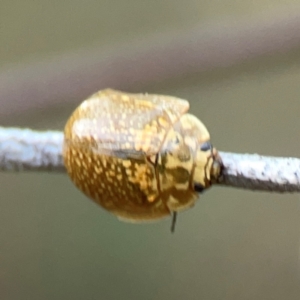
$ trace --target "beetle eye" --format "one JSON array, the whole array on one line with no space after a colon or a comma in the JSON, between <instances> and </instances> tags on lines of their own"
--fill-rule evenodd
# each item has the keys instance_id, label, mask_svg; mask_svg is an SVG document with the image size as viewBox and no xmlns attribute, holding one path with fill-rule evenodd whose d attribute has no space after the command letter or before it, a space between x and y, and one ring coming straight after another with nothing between
<instances>
[{"instance_id":1,"label":"beetle eye","mask_svg":"<svg viewBox=\"0 0 300 300\"><path fill-rule=\"evenodd\" d=\"M207 151L211 149L212 147L211 143L210 142L206 142L202 144L200 148L202 151Z\"/></svg>"},{"instance_id":2,"label":"beetle eye","mask_svg":"<svg viewBox=\"0 0 300 300\"><path fill-rule=\"evenodd\" d=\"M194 185L194 189L195 191L200 193L203 192L204 188L204 186L200 185L202 184L196 183Z\"/></svg>"}]
</instances>

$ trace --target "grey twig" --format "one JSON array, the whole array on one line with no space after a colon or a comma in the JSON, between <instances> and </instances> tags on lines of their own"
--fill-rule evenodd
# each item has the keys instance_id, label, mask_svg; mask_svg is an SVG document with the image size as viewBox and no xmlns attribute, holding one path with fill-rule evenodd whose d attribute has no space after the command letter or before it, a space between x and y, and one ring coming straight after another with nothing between
<instances>
[{"instance_id":1,"label":"grey twig","mask_svg":"<svg viewBox=\"0 0 300 300\"><path fill-rule=\"evenodd\" d=\"M219 184L252 190L258 190L283 193L284 192L300 192L300 159L296 158L269 157L256 154L242 154L219 152L223 162L223 175L220 180Z\"/></svg>"},{"instance_id":2,"label":"grey twig","mask_svg":"<svg viewBox=\"0 0 300 300\"><path fill-rule=\"evenodd\" d=\"M65 168L63 164L62 155L62 148L63 136L62 132L52 131L37 132L29 129L7 128L0 127L0 171L50 171L65 172Z\"/></svg>"},{"instance_id":3,"label":"grey twig","mask_svg":"<svg viewBox=\"0 0 300 300\"><path fill-rule=\"evenodd\" d=\"M220 180L217 184L251 190L257 190L277 192L300 192L300 159L294 158L285 158L261 156L256 154L242 154L219 152L223 162L223 174ZM29 129L7 128L0 127L0 171L37 171L66 172L63 162L62 153L63 133L55 131L38 132Z\"/></svg>"}]
</instances>

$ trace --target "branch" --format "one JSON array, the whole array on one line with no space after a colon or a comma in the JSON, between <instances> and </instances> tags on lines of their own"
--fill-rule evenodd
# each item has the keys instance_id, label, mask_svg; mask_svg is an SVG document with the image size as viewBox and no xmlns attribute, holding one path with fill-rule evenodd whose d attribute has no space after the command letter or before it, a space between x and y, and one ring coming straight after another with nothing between
<instances>
[{"instance_id":1,"label":"branch","mask_svg":"<svg viewBox=\"0 0 300 300\"><path fill-rule=\"evenodd\" d=\"M0 127L0 171L42 171L65 172L65 168L63 164L62 153L63 134L61 132L51 131L37 132L29 129L7 128Z\"/></svg>"},{"instance_id":2,"label":"branch","mask_svg":"<svg viewBox=\"0 0 300 300\"><path fill-rule=\"evenodd\" d=\"M21 65L12 66L0 71L0 96L1 102L0 119L4 121L6 117L38 109L46 111L51 106L77 102L79 100L103 88L110 87L122 90L135 91L150 83L160 82L172 78L183 78L189 75L216 69L229 67L265 56L275 55L292 52L300 48L300 19L299 6L278 9L265 12L257 16L239 20L230 18L226 20L218 20L192 28L161 33L155 36L148 36L116 45L112 48L104 47L103 45L85 48Z\"/></svg>"},{"instance_id":3,"label":"branch","mask_svg":"<svg viewBox=\"0 0 300 300\"><path fill-rule=\"evenodd\" d=\"M222 176L218 184L252 190L257 190L283 193L284 192L300 192L300 159L296 158L287 158L263 156L256 154L242 154L219 152L223 163L223 168Z\"/></svg>"},{"instance_id":4,"label":"branch","mask_svg":"<svg viewBox=\"0 0 300 300\"><path fill-rule=\"evenodd\" d=\"M256 154L240 154L220 152L223 164L223 169L222 176L217 184L226 186L235 187L251 190L256 190L278 192L300 192L300 159L294 158L285 158L261 156ZM38 132L28 129L6 128L0 127L0 171L37 171L66 172L65 168L63 164L62 153L63 133L55 131Z\"/></svg>"}]
</instances>

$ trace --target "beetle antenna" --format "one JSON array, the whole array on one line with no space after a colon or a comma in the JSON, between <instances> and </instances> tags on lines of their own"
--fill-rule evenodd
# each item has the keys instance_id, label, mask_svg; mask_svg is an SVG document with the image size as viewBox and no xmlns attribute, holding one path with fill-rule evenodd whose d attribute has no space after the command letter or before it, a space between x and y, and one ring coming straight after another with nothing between
<instances>
[{"instance_id":1,"label":"beetle antenna","mask_svg":"<svg viewBox=\"0 0 300 300\"><path fill-rule=\"evenodd\" d=\"M175 228L177 217L177 212L173 212L172 215L171 231L173 234L175 232Z\"/></svg>"}]
</instances>

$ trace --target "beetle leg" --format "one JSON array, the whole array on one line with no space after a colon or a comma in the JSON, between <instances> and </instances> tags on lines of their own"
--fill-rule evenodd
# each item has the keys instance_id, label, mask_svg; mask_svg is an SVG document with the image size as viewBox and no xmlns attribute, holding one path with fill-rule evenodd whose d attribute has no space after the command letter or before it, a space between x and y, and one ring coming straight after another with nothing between
<instances>
[{"instance_id":1,"label":"beetle leg","mask_svg":"<svg viewBox=\"0 0 300 300\"><path fill-rule=\"evenodd\" d=\"M172 212L172 218L171 229L171 233L174 233L175 231L175 227L177 219L177 212Z\"/></svg>"}]
</instances>

